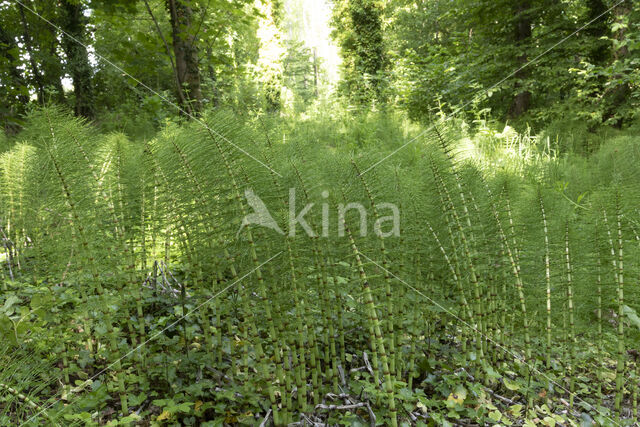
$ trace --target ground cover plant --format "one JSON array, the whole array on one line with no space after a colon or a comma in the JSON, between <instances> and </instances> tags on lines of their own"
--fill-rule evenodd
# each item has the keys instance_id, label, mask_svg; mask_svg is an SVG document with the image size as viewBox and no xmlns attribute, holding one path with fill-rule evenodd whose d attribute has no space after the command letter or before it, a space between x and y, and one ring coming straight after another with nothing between
<instances>
[{"instance_id":1,"label":"ground cover plant","mask_svg":"<svg viewBox=\"0 0 640 427\"><path fill-rule=\"evenodd\" d=\"M5 349L2 354L2 424L123 424L134 423L208 425L276 423L385 424L624 425L637 419L638 259L638 145L622 137L586 160L553 157L542 140L522 138L530 155L499 165L490 151L471 159L457 126L442 124L422 135L391 121L373 126L360 143L372 149L350 152L342 146L313 143L316 136L346 138L357 129L313 120L290 133L287 125L264 129L219 111L202 116L211 131L197 123L169 124L150 140L132 140L122 134L103 134L56 108L33 112L19 141L1 156L2 188L3 277L0 325ZM395 144L378 136L404 133L420 140L390 163L364 171ZM258 196L282 232L242 221L257 208L246 191ZM394 235L389 208L382 203L393 203L401 212L398 235ZM314 234L307 233L301 223L291 222L307 203L315 203L302 218ZM509 149L513 135L483 136ZM339 211L340 205L358 202L365 208Z\"/></svg>"}]
</instances>

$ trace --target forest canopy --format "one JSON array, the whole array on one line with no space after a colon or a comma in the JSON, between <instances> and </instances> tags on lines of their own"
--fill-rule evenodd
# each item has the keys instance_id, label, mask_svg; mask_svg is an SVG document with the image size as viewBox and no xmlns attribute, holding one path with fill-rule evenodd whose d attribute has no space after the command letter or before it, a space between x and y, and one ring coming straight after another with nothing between
<instances>
[{"instance_id":1,"label":"forest canopy","mask_svg":"<svg viewBox=\"0 0 640 427\"><path fill-rule=\"evenodd\" d=\"M270 112L302 107L323 97L336 82L338 95L352 108L402 109L412 118L423 122L436 115L461 110L469 119L478 117L527 123L539 129L558 121L583 121L592 130L603 124L619 127L630 125L638 108L638 52L640 44L637 10L631 1L581 0L473 1L337 0L330 4L298 0L277 1L215 0L166 1L74 0L56 2L49 0L0 1L2 126L9 129L19 126L24 113L32 106L54 103L70 106L77 115L108 123L133 112L159 124L165 116L179 113L163 97L189 112L222 105ZM340 64L335 56L339 48Z\"/></svg>"}]
</instances>

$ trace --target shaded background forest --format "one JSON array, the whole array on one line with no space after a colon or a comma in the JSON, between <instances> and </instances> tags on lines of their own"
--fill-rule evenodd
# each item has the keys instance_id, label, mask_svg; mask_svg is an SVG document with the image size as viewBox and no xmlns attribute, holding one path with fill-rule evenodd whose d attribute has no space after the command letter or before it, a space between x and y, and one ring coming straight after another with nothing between
<instances>
[{"instance_id":1,"label":"shaded background forest","mask_svg":"<svg viewBox=\"0 0 640 427\"><path fill-rule=\"evenodd\" d=\"M19 129L25 112L37 104L55 103L68 105L78 115L94 120L108 130L150 132L178 111L162 98L179 104L185 113L194 113L204 108L226 106L241 112L300 113L312 105L321 105L333 94L348 111L403 109L412 120L427 121L439 114L463 111L465 119L509 121L523 128L529 125L536 129L572 126L592 132L602 125L624 127L632 123L638 107L639 12L635 1L579 0L457 1L431 0L335 0L332 4L305 0L142 0L22 0L0 2L0 123L11 133Z\"/></svg>"}]
</instances>

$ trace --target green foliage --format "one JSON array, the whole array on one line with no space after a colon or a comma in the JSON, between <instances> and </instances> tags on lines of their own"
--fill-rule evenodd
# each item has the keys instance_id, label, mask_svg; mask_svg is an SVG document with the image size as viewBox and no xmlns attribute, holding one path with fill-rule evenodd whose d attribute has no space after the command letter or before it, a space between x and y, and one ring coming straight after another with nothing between
<instances>
[{"instance_id":1,"label":"green foliage","mask_svg":"<svg viewBox=\"0 0 640 427\"><path fill-rule=\"evenodd\" d=\"M388 54L392 62L391 80L397 102L415 118L423 119L440 110L451 111L465 104L462 114L468 115L480 110L488 110L493 118L502 120L508 117L514 96L523 89L531 93L530 111L519 120L522 129L528 123L540 128L551 122L577 120L585 124L592 130L602 123L618 125L631 123L637 110L637 53L638 21L636 1L607 11L615 3L606 1L578 1L556 2L537 0L527 2L487 1L399 1L390 1L386 11L388 22ZM525 17L532 32L531 38L518 41L514 35L519 22L514 7L526 5ZM536 60L520 73L512 74L527 61ZM576 30L586 25L584 30L572 35Z\"/></svg>"},{"instance_id":2,"label":"green foliage","mask_svg":"<svg viewBox=\"0 0 640 427\"><path fill-rule=\"evenodd\" d=\"M335 3L333 14L333 22L334 30L332 35L341 49L342 64L341 91L347 98L349 102L357 107L368 106L373 103L385 103L385 94L387 61L385 51L382 20L383 12L383 2L375 0L342 0Z\"/></svg>"},{"instance_id":3,"label":"green foliage","mask_svg":"<svg viewBox=\"0 0 640 427\"><path fill-rule=\"evenodd\" d=\"M356 125L338 110L297 123L273 119L242 123L235 114L219 111L202 114L211 132L197 123L167 123L151 141L132 140L120 133L104 134L59 110L49 108L33 113L19 143L0 156L0 213L2 232L0 334L11 355L0 367L0 412L11 422L44 422L96 424L144 421L159 424L253 424L261 422L269 409L276 425L299 420L302 415L331 424L410 422L442 425L458 423L549 425L593 421L609 426L615 409L624 418L636 392L634 345L640 334L635 326L640 292L632 280L638 273L638 180L640 157L635 138L622 136L588 158L561 157L547 141L508 128L498 133L485 125L477 135L443 124L426 133L398 117L369 113ZM261 199L284 234L242 221L255 207L246 195L248 189ZM306 203L315 203L304 218L318 236L312 239L300 227L289 237L289 188L296 189L296 215ZM372 224L389 213L383 203L394 203L401 211L400 236L378 237ZM356 209L344 215L345 235L339 235L338 204L361 202L369 219L363 236ZM545 235L549 238L550 312L546 312ZM370 171L366 169L416 135L419 139ZM323 203L329 211L328 235L322 234ZM36 371L15 382L14 367ZM628 378L625 387L615 390L620 374ZM608 397L618 394L620 405L614 409ZM543 231L541 209L543 205L549 226ZM547 319L551 319L551 345L547 345ZM621 359L621 372L610 369ZM627 280L621 300L622 274ZM602 291L593 290L599 276Z\"/></svg>"},{"instance_id":4,"label":"green foliage","mask_svg":"<svg viewBox=\"0 0 640 427\"><path fill-rule=\"evenodd\" d=\"M292 92L294 105L294 111L303 111L312 99L317 96L318 88L318 63L310 49L306 47L302 42L290 41L286 41L287 53L283 61L284 73L284 86Z\"/></svg>"}]
</instances>

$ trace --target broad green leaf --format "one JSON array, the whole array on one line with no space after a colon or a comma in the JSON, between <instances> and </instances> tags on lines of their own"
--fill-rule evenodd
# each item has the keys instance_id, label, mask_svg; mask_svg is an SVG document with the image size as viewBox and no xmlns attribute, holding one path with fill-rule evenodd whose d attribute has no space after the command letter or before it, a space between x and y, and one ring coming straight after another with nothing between
<instances>
[{"instance_id":1,"label":"broad green leaf","mask_svg":"<svg viewBox=\"0 0 640 427\"><path fill-rule=\"evenodd\" d=\"M635 325L639 330L640 328L640 318L637 313L634 309L624 304L623 308L623 312L630 322Z\"/></svg>"},{"instance_id":2,"label":"broad green leaf","mask_svg":"<svg viewBox=\"0 0 640 427\"><path fill-rule=\"evenodd\" d=\"M504 377L503 380L503 382L506 388L512 391L516 391L520 389L520 385L516 382L511 380L508 378Z\"/></svg>"},{"instance_id":3,"label":"broad green leaf","mask_svg":"<svg viewBox=\"0 0 640 427\"><path fill-rule=\"evenodd\" d=\"M496 410L489 413L489 418L494 421L497 422L499 422L500 421L502 417L502 413L500 411Z\"/></svg>"}]
</instances>

